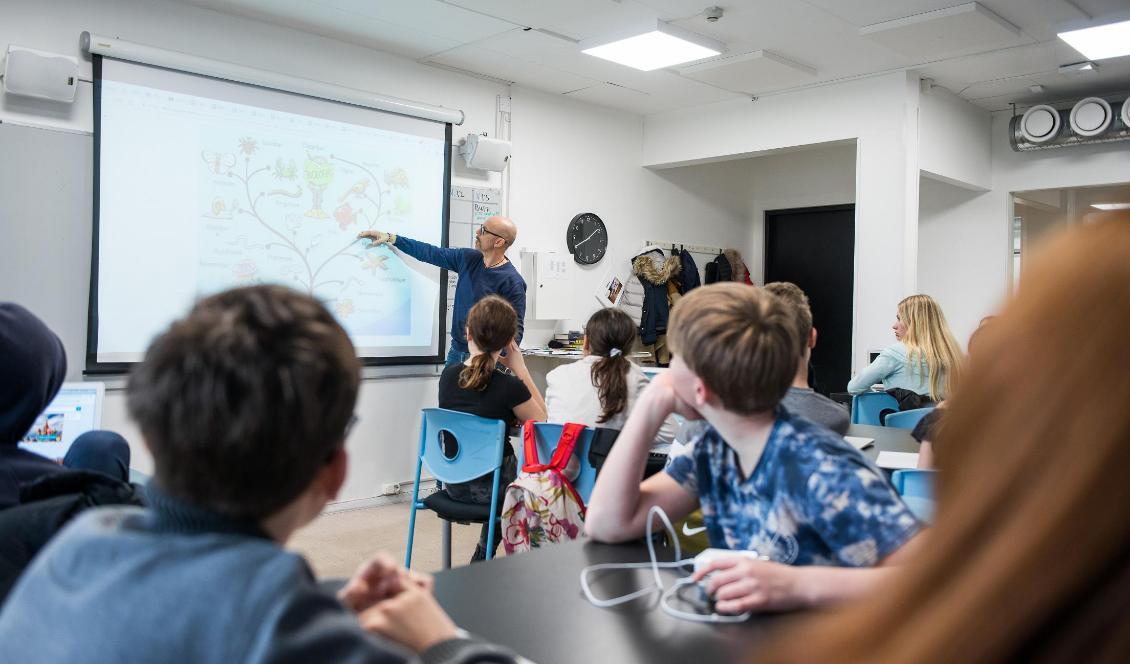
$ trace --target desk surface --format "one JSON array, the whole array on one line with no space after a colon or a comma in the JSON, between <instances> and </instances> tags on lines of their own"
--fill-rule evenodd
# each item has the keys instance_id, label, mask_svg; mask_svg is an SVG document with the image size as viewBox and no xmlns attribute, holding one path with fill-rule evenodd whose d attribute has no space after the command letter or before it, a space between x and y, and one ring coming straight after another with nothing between
<instances>
[{"instance_id":1,"label":"desk surface","mask_svg":"<svg viewBox=\"0 0 1130 664\"><path fill-rule=\"evenodd\" d=\"M889 427L857 424L850 424L846 435L862 437L873 438L875 442L868 447L862 450L863 454L873 462L877 460L878 454L882 451L919 453L919 445L910 434L910 430Z\"/></svg>"},{"instance_id":2,"label":"desk surface","mask_svg":"<svg viewBox=\"0 0 1130 664\"><path fill-rule=\"evenodd\" d=\"M436 575L436 597L459 626L488 640L504 644L540 664L583 662L692 662L702 664L743 660L763 642L773 627L783 618L765 614L738 625L708 625L675 619L662 612L655 597L641 599L616 607L601 610L583 598L578 575L586 565L608 562L647 562L648 552L642 543L611 545L579 540L442 572ZM880 451L917 452L919 447L907 430L865 425L850 425L848 434L876 439L863 453L874 462ZM650 570L615 571L592 577L594 594L604 598L622 595L652 583ZM664 581L669 584L678 576L675 571L662 570ZM659 552L661 560L670 560L674 552L666 547Z\"/></svg>"},{"instance_id":3,"label":"desk surface","mask_svg":"<svg viewBox=\"0 0 1130 664\"><path fill-rule=\"evenodd\" d=\"M522 655L541 664L585 662L692 662L704 664L742 660L765 640L767 632L782 619L778 616L756 616L742 625L714 625L689 622L670 617L658 607L656 598L644 598L606 610L591 605L582 594L578 576L584 566L606 562L640 562L649 560L644 544L610 545L578 540L442 572L435 576L437 599L459 626L483 638L509 646ZM599 597L620 596L653 582L650 570L624 570L590 576L593 592ZM671 584L677 576L674 571L663 570L664 583ZM670 561L673 552L664 547L659 558Z\"/></svg>"}]
</instances>

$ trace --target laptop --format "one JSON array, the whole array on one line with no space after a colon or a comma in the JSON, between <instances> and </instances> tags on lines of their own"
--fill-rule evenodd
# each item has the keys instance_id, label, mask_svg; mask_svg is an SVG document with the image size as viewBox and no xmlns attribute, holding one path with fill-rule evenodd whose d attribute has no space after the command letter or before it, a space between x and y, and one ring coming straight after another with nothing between
<instances>
[{"instance_id":1,"label":"laptop","mask_svg":"<svg viewBox=\"0 0 1130 664\"><path fill-rule=\"evenodd\" d=\"M19 447L56 461L61 461L76 438L83 433L100 428L105 390L105 384L101 382L65 382L53 400L37 418L34 424L19 443Z\"/></svg>"}]
</instances>

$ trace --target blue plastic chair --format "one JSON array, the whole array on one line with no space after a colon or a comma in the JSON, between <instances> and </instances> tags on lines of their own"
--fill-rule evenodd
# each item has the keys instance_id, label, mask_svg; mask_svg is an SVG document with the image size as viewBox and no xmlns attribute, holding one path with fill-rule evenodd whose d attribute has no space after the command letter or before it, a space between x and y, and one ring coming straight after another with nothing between
<instances>
[{"instance_id":1,"label":"blue plastic chair","mask_svg":"<svg viewBox=\"0 0 1130 664\"><path fill-rule=\"evenodd\" d=\"M888 414L885 419L884 426L902 429L913 429L923 417L934 409L934 407L921 408Z\"/></svg>"},{"instance_id":2,"label":"blue plastic chair","mask_svg":"<svg viewBox=\"0 0 1130 664\"><path fill-rule=\"evenodd\" d=\"M912 512L919 518L927 522L932 520L934 509L934 483L937 471L920 469L901 469L894 472L892 476L892 484Z\"/></svg>"},{"instance_id":3,"label":"blue plastic chair","mask_svg":"<svg viewBox=\"0 0 1130 664\"><path fill-rule=\"evenodd\" d=\"M451 523L489 523L486 558L491 560L493 552L491 546L498 520L500 474L507 437L506 425L503 421L479 417L471 414L436 408L422 410L421 431L413 491L405 567L410 567L413 547L416 512L420 509L432 509L444 521L443 542L443 568L450 568L451 552ZM490 507L452 500L444 489L419 501L419 486L422 468L424 464L437 480L445 484L466 482L493 472L493 485ZM448 458L443 451L443 432L450 434L458 443L458 449L453 458Z\"/></svg>"},{"instance_id":4,"label":"blue plastic chair","mask_svg":"<svg viewBox=\"0 0 1130 664\"><path fill-rule=\"evenodd\" d=\"M856 395L852 398L851 423L877 426L881 425L880 412L886 409L898 411L899 407L896 399L890 395L882 392L869 392Z\"/></svg>"},{"instance_id":5,"label":"blue plastic chair","mask_svg":"<svg viewBox=\"0 0 1130 664\"><path fill-rule=\"evenodd\" d=\"M572 485L587 507L596 479L596 470L589 461L588 454L595 435L595 430L587 426L577 441L574 454L579 455L580 465L579 473ZM554 451L562 433L564 425L541 422L537 422L534 427L539 460L542 463L548 463ZM519 445L516 452L519 471L524 464L524 445Z\"/></svg>"}]
</instances>

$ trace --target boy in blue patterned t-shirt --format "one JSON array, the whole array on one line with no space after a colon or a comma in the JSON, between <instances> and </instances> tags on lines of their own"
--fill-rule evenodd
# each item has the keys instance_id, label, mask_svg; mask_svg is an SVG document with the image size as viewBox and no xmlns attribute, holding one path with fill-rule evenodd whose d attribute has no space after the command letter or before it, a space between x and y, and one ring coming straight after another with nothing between
<instances>
[{"instance_id":1,"label":"boy in blue patterned t-shirt","mask_svg":"<svg viewBox=\"0 0 1130 664\"><path fill-rule=\"evenodd\" d=\"M723 283L696 289L681 299L670 320L668 339L675 356L669 371L657 377L641 394L598 479L586 514L586 532L601 541L624 541L642 536L649 508L658 504L675 520L701 507L712 547L756 551L770 561L756 561L738 557L717 560L696 576L714 572L707 584L719 612L740 613L749 610L782 610L823 605L865 593L891 571L884 567L905 558L921 526L879 471L837 434L790 413L778 404L791 382L798 362L798 335L787 306L765 291L740 284ZM673 412L710 422L692 445L672 459L667 470L639 484L651 439L664 419Z\"/></svg>"}]
</instances>

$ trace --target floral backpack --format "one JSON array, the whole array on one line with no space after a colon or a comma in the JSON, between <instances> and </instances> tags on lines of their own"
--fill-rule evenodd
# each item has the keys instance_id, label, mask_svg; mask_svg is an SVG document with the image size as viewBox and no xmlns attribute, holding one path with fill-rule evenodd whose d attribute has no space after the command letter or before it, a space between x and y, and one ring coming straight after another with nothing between
<instances>
[{"instance_id":1,"label":"floral backpack","mask_svg":"<svg viewBox=\"0 0 1130 664\"><path fill-rule=\"evenodd\" d=\"M564 473L579 437L586 427L580 424L565 424L552 458L548 464L539 463L533 422L527 421L523 431L525 463L516 479L506 488L501 516L502 542L507 555L540 547L543 543L567 541L577 538L581 533L585 510L584 503Z\"/></svg>"}]
</instances>

